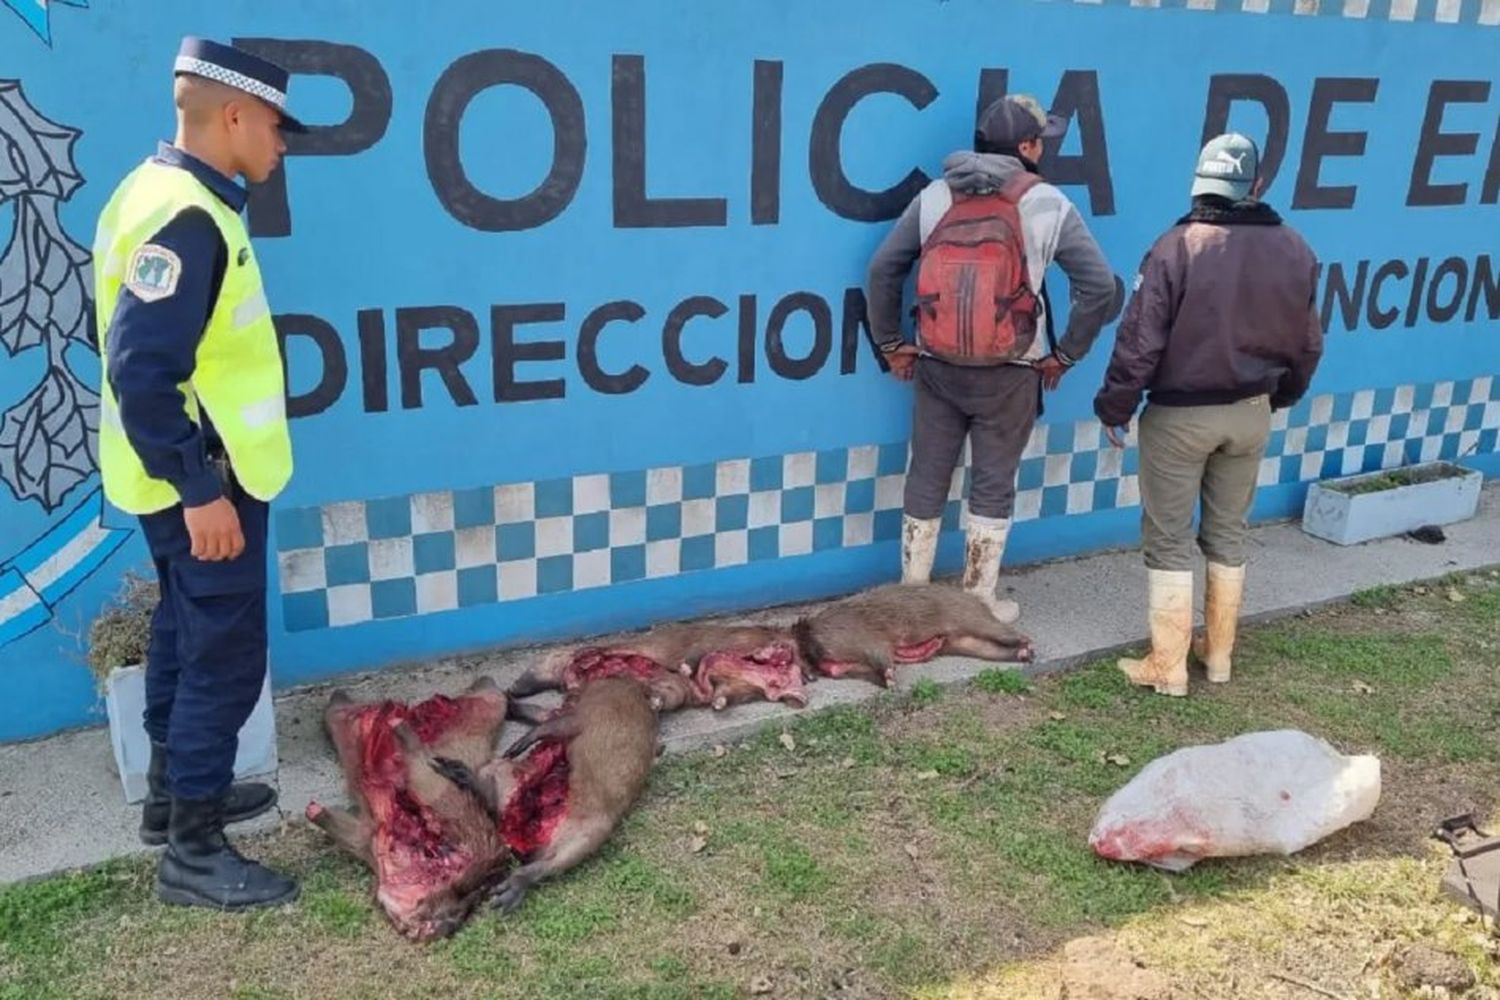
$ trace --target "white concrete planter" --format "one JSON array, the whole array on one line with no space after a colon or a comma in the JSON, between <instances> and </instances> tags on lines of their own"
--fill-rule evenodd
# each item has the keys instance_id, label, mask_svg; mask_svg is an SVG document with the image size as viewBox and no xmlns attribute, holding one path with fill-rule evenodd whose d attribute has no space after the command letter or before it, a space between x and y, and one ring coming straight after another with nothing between
<instances>
[{"instance_id":1,"label":"white concrete planter","mask_svg":"<svg viewBox=\"0 0 1500 1000\"><path fill-rule=\"evenodd\" d=\"M1308 490L1301 527L1310 534L1341 545L1350 545L1378 538L1396 536L1426 525L1447 525L1475 516L1483 483L1482 473L1444 462L1429 463L1314 483Z\"/></svg>"},{"instance_id":2,"label":"white concrete planter","mask_svg":"<svg viewBox=\"0 0 1500 1000\"><path fill-rule=\"evenodd\" d=\"M131 666L112 670L105 682L105 699L114 757L127 803L134 804L143 800L147 790L146 774L150 757L150 743L144 727L143 716L145 704L145 671L143 666ZM269 670L259 700L240 732L235 767L235 779L275 772L278 766L275 723Z\"/></svg>"}]
</instances>

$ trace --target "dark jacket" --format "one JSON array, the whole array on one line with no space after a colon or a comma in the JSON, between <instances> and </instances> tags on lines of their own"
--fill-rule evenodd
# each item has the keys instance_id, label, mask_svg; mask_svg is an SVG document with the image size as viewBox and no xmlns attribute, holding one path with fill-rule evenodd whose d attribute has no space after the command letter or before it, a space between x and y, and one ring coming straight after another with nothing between
<instances>
[{"instance_id":1,"label":"dark jacket","mask_svg":"<svg viewBox=\"0 0 1500 1000\"><path fill-rule=\"evenodd\" d=\"M1234 204L1206 197L1195 202L1192 212L1159 238L1144 259L1133 296L1118 327L1112 358L1095 404L1095 413L1106 426L1128 425L1147 389L1152 404L1170 406L1226 404L1266 393L1275 409L1292 406L1304 395L1323 352L1323 333L1316 301L1318 264L1307 243L1268 206L1251 202Z\"/></svg>"}]
</instances>

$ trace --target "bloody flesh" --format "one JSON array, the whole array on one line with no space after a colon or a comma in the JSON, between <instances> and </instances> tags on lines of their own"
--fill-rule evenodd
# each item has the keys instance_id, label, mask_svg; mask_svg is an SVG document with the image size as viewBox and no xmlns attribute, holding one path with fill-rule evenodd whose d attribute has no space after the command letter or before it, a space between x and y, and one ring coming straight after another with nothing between
<instances>
[{"instance_id":1,"label":"bloody flesh","mask_svg":"<svg viewBox=\"0 0 1500 1000\"><path fill-rule=\"evenodd\" d=\"M946 636L939 635L920 643L895 646L894 657L897 662L905 664L924 663L936 656L942 649L946 643Z\"/></svg>"},{"instance_id":2,"label":"bloody flesh","mask_svg":"<svg viewBox=\"0 0 1500 1000\"><path fill-rule=\"evenodd\" d=\"M601 649L592 648L581 651L566 668L563 679L565 690L574 690L588 681L611 677L625 677L645 682L664 671L664 667L648 657L629 653L614 653Z\"/></svg>"},{"instance_id":3,"label":"bloody flesh","mask_svg":"<svg viewBox=\"0 0 1500 1000\"><path fill-rule=\"evenodd\" d=\"M543 740L537 743L523 762L516 765L516 784L501 810L500 825L501 837L516 855L526 857L547 846L566 813L570 771L566 745L560 742Z\"/></svg>"},{"instance_id":4,"label":"bloody flesh","mask_svg":"<svg viewBox=\"0 0 1500 1000\"><path fill-rule=\"evenodd\" d=\"M701 699L707 701L713 697L716 680L744 680L757 689L770 701L789 700L805 706L807 698L802 686L802 678L795 651L789 643L779 642L770 644L747 655L739 655L726 651L711 652L702 658L694 677L694 685Z\"/></svg>"},{"instance_id":5,"label":"bloody flesh","mask_svg":"<svg viewBox=\"0 0 1500 1000\"><path fill-rule=\"evenodd\" d=\"M455 700L439 695L413 706L391 701L365 707L353 720L362 747L364 800L374 823L372 851L378 882L385 888L451 885L465 875L477 859L466 846L449 841L437 817L408 791L406 763L393 729L404 720L425 744L431 744L456 721L464 708Z\"/></svg>"},{"instance_id":6,"label":"bloody flesh","mask_svg":"<svg viewBox=\"0 0 1500 1000\"><path fill-rule=\"evenodd\" d=\"M947 636L939 635L922 642L896 645L893 650L893 658L897 664L906 665L924 663L934 658L946 646ZM839 679L859 670L862 664L825 660L817 665L818 672L835 679Z\"/></svg>"}]
</instances>

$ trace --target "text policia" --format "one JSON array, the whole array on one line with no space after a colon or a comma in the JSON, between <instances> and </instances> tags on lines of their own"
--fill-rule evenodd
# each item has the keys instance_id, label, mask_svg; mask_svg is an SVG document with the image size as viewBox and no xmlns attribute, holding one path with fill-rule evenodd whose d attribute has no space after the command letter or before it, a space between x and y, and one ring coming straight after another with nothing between
<instances>
[{"instance_id":1,"label":"text policia","mask_svg":"<svg viewBox=\"0 0 1500 1000\"><path fill-rule=\"evenodd\" d=\"M564 360L570 341L581 380L591 392L632 393L654 374L639 362L606 371L599 361L598 342L613 325L642 323L659 332L664 373L685 386L754 381L761 370L784 379L810 379L836 358L840 373L854 373L867 326L862 292L854 287L825 296L802 290L776 297L688 295L659 317L629 299L573 310L561 302L489 305L487 317L453 305L359 311L356 348L326 318L305 314L277 316L282 337L310 340L323 360L317 383L289 400L293 416L323 413L345 394L352 360L360 363L363 407L369 412L423 407L422 371L435 371L456 405L476 405L480 395L458 367L479 353L484 318L488 324L494 402L519 402L566 397L566 380L526 378L517 368L528 362ZM583 97L563 70L538 54L491 48L461 56L439 76L426 103L422 142L428 179L442 207L460 224L486 233L543 227L569 208L583 176L588 152ZM1500 318L1500 263L1481 257L1343 262L1323 267L1321 297L1325 325L1378 330L1395 324ZM862 188L848 178L840 155L847 120L858 103L875 94L896 95L920 112L938 98L938 88L921 72L898 63L876 63L855 68L833 83L818 105L807 144L808 179L822 206L839 217L868 223L893 219L930 178L916 167L882 191ZM649 196L646 130L647 71L644 56L618 53L610 58L612 225L619 230L730 226L728 198ZM1482 153L1480 134L1444 128L1448 108L1490 101L1490 81L1436 80L1430 84L1421 121L1408 125L1416 134L1404 199L1409 209L1500 202L1500 131ZM288 138L288 156L354 156L383 139L392 115L393 89L378 56L358 47L323 40L235 39L297 73L337 77L352 94L347 120ZM458 140L464 117L475 97L495 87L519 87L534 96L551 120L553 150L547 175L530 193L506 199L480 189L467 175ZM1312 83L1288 209L1355 209L1359 186L1322 182L1324 161L1364 156L1369 132L1331 126L1338 106L1375 103L1382 82L1376 78L1318 77ZM1072 118L1078 153L1049 152L1042 171L1052 182L1075 189L1093 217L1114 215L1116 205L1098 73L1074 69L1063 73L1050 107ZM781 221L783 62L757 59L751 68L748 222L759 227ZM1261 170L1269 191L1281 171L1293 125L1290 97L1281 82L1264 74L1216 74L1207 79L1202 138L1226 130L1235 104L1257 105L1267 122ZM250 192L251 233L260 238L292 235L293 219L287 185L295 164ZM978 70L976 112L1009 90L1008 69ZM716 351L685 352L682 338L689 325L715 328ZM812 329L811 348L792 353L783 335ZM518 326L554 323L552 334L517 339ZM446 330L451 335L442 347L423 346L421 331ZM388 399L387 378L392 361L399 372L400 400Z\"/></svg>"}]
</instances>

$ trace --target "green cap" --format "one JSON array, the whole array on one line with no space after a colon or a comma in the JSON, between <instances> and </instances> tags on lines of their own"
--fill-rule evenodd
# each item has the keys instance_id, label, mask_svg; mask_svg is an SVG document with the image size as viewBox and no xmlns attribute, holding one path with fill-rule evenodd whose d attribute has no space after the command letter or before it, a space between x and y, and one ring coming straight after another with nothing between
<instances>
[{"instance_id":1,"label":"green cap","mask_svg":"<svg viewBox=\"0 0 1500 1000\"><path fill-rule=\"evenodd\" d=\"M1250 195L1259 170L1259 152L1254 142L1242 134L1228 133L1214 138L1204 146L1197 160L1192 195L1216 195L1235 201L1243 200Z\"/></svg>"}]
</instances>

